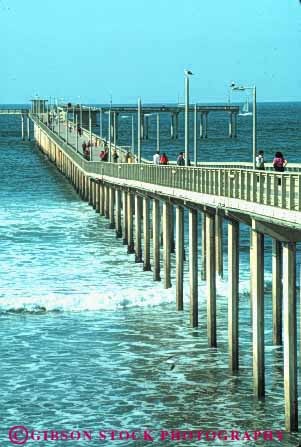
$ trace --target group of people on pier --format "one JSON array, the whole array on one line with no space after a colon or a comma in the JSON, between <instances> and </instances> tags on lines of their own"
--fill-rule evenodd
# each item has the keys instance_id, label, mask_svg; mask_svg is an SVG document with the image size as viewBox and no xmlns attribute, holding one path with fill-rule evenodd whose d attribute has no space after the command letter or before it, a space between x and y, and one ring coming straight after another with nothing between
<instances>
[{"instance_id":1,"label":"group of people on pier","mask_svg":"<svg viewBox=\"0 0 301 447\"><path fill-rule=\"evenodd\" d=\"M285 166L287 165L288 161L284 157L282 153L283 152L277 151L275 154L272 164L273 164L273 167L276 172L284 172L285 170ZM255 162L255 166L257 170L265 170L265 166L264 151L260 150L257 155L256 158Z\"/></svg>"},{"instance_id":2,"label":"group of people on pier","mask_svg":"<svg viewBox=\"0 0 301 447\"><path fill-rule=\"evenodd\" d=\"M169 161L167 156L165 152L161 155L160 156L160 151L157 150L155 154L153 156L153 163L156 165L168 165ZM185 156L184 152L180 152L177 157L177 158L176 162L178 166L185 166L186 164L185 160ZM188 166L192 165L191 164L189 158L188 161Z\"/></svg>"}]
</instances>

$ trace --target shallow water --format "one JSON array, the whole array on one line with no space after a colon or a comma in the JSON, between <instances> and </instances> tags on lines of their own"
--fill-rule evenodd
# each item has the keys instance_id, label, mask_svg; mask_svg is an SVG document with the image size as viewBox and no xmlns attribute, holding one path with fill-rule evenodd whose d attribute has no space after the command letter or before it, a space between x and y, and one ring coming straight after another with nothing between
<instances>
[{"instance_id":1,"label":"shallow water","mask_svg":"<svg viewBox=\"0 0 301 447\"><path fill-rule=\"evenodd\" d=\"M205 286L201 280L199 286L200 305L199 312L200 325L196 330L189 327L187 261L185 265L185 312L175 312L174 260L173 256L173 289L164 290L162 284L152 282L152 272L144 272L108 227L108 222L80 200L68 182L36 148L34 143L21 142L17 137L17 122L9 119L2 124L11 134L0 138L2 173L0 224L0 306L1 330L0 397L1 401L0 420L1 445L11 445L7 437L9 426L20 425L41 430L93 430L92 441L70 441L70 445L174 445L228 445L230 440L160 442L160 430L238 430L242 432L258 430L284 430L283 374L282 348L272 346L271 323L271 268L270 241L266 239L265 266L266 315L265 326L266 348L266 400L259 403L252 397L252 358L249 295L249 233L246 227L241 228L240 370L238 376L231 376L228 367L227 336L227 278L217 281L218 350L207 348ZM155 441L99 441L97 431L106 429L117 430L152 429ZM248 441L246 445L298 445L298 436L286 435L285 440L262 443ZM227 155L226 143L248 145L241 135L236 142L227 140L216 143L220 158ZM297 158L295 137L292 142L287 131L287 147L292 147ZM276 106L272 116L285 116ZM226 273L227 265L225 236L224 244ZM234 445L245 445L244 441L236 441ZM54 445L66 445L62 439ZM208 145L215 144L209 138ZM32 440L29 445L38 444Z\"/></svg>"}]
</instances>

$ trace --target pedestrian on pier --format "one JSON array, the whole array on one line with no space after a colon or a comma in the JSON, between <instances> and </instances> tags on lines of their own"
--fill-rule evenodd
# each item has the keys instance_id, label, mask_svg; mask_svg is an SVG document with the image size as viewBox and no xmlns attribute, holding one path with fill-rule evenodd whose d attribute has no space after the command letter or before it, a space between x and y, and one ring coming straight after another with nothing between
<instances>
[{"instance_id":1,"label":"pedestrian on pier","mask_svg":"<svg viewBox=\"0 0 301 447\"><path fill-rule=\"evenodd\" d=\"M161 157L160 158L160 165L167 165L169 160L168 159L167 155L165 154L167 153L163 153Z\"/></svg>"},{"instance_id":2,"label":"pedestrian on pier","mask_svg":"<svg viewBox=\"0 0 301 447\"><path fill-rule=\"evenodd\" d=\"M114 148L112 153L112 157L113 163L117 163L118 162L118 158L119 158L118 154L115 148Z\"/></svg>"},{"instance_id":3,"label":"pedestrian on pier","mask_svg":"<svg viewBox=\"0 0 301 447\"><path fill-rule=\"evenodd\" d=\"M153 162L155 165L159 165L160 163L160 153L161 152L157 151L156 152L153 156Z\"/></svg>"},{"instance_id":4,"label":"pedestrian on pier","mask_svg":"<svg viewBox=\"0 0 301 447\"><path fill-rule=\"evenodd\" d=\"M90 160L90 148L88 147L87 146L84 153L84 157L86 160Z\"/></svg>"},{"instance_id":5,"label":"pedestrian on pier","mask_svg":"<svg viewBox=\"0 0 301 447\"><path fill-rule=\"evenodd\" d=\"M83 153L84 155L87 146L86 142L85 141L82 143L82 147Z\"/></svg>"},{"instance_id":6,"label":"pedestrian on pier","mask_svg":"<svg viewBox=\"0 0 301 447\"><path fill-rule=\"evenodd\" d=\"M104 149L103 153L104 152L102 157L102 161L108 162L106 161L108 161L109 151L107 146L106 145Z\"/></svg>"},{"instance_id":7,"label":"pedestrian on pier","mask_svg":"<svg viewBox=\"0 0 301 447\"><path fill-rule=\"evenodd\" d=\"M273 161L273 166L275 171L280 172L284 172L286 166L288 162L283 156L282 152L276 152Z\"/></svg>"},{"instance_id":8,"label":"pedestrian on pier","mask_svg":"<svg viewBox=\"0 0 301 447\"><path fill-rule=\"evenodd\" d=\"M180 166L185 166L184 153L182 152L180 152L177 159L177 165Z\"/></svg>"},{"instance_id":9,"label":"pedestrian on pier","mask_svg":"<svg viewBox=\"0 0 301 447\"><path fill-rule=\"evenodd\" d=\"M257 155L255 161L256 169L259 170L265 170L264 161L264 151L262 150L260 150Z\"/></svg>"}]
</instances>

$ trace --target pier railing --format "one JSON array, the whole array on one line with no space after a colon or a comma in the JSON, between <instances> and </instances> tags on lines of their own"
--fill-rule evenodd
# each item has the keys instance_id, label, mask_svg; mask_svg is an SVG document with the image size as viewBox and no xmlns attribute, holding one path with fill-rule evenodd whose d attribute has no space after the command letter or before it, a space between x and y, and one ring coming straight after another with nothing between
<instances>
[{"instance_id":1,"label":"pier railing","mask_svg":"<svg viewBox=\"0 0 301 447\"><path fill-rule=\"evenodd\" d=\"M40 127L71 159L90 176L107 176L118 179L128 180L184 190L193 192L243 200L254 203L295 211L301 211L301 172L284 173L227 167L202 167L158 166L150 164L135 164L102 162L85 160L80 153L76 152L72 146L68 145L44 124L38 120L36 121Z\"/></svg>"}]
</instances>

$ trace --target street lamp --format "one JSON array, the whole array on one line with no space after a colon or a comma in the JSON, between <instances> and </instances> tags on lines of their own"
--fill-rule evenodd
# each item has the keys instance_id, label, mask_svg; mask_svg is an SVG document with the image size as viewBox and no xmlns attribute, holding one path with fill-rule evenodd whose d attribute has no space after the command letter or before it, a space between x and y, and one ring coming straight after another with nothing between
<instances>
[{"instance_id":1,"label":"street lamp","mask_svg":"<svg viewBox=\"0 0 301 447\"><path fill-rule=\"evenodd\" d=\"M138 126L137 131L138 135L137 142L137 163L141 163L141 118L142 112L141 99L139 96L138 100L138 104L137 119L138 123L137 126Z\"/></svg>"},{"instance_id":2,"label":"street lamp","mask_svg":"<svg viewBox=\"0 0 301 447\"><path fill-rule=\"evenodd\" d=\"M184 71L185 81L185 165L188 166L189 164L189 76L193 74L190 70L185 69Z\"/></svg>"},{"instance_id":3,"label":"street lamp","mask_svg":"<svg viewBox=\"0 0 301 447\"><path fill-rule=\"evenodd\" d=\"M257 123L256 110L256 86L248 86L236 85L233 81L230 86L233 92L234 91L242 91L251 90L253 95L253 169L256 169L256 164L257 144L257 136L256 127Z\"/></svg>"}]
</instances>

